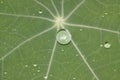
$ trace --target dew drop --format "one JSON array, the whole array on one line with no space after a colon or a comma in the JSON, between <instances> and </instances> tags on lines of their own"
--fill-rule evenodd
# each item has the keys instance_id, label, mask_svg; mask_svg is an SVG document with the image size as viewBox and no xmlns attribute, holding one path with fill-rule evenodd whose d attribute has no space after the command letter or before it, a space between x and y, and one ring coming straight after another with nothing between
<instances>
[{"instance_id":1,"label":"dew drop","mask_svg":"<svg viewBox=\"0 0 120 80\"><path fill-rule=\"evenodd\" d=\"M34 67L37 67L37 64L33 64Z\"/></svg>"},{"instance_id":2,"label":"dew drop","mask_svg":"<svg viewBox=\"0 0 120 80\"><path fill-rule=\"evenodd\" d=\"M83 29L80 29L80 31L83 31Z\"/></svg>"},{"instance_id":3,"label":"dew drop","mask_svg":"<svg viewBox=\"0 0 120 80\"><path fill-rule=\"evenodd\" d=\"M44 12L41 10L37 12L40 14L42 14Z\"/></svg>"},{"instance_id":4,"label":"dew drop","mask_svg":"<svg viewBox=\"0 0 120 80\"><path fill-rule=\"evenodd\" d=\"M108 15L108 13L103 13L106 15Z\"/></svg>"},{"instance_id":5,"label":"dew drop","mask_svg":"<svg viewBox=\"0 0 120 80\"><path fill-rule=\"evenodd\" d=\"M58 31L58 32L56 36L56 38L58 42L59 43L64 45L70 43L71 39L71 36L69 32L65 30L62 30Z\"/></svg>"},{"instance_id":6,"label":"dew drop","mask_svg":"<svg viewBox=\"0 0 120 80\"><path fill-rule=\"evenodd\" d=\"M107 48L107 49L111 47L111 44L107 42L105 42L104 47Z\"/></svg>"},{"instance_id":7,"label":"dew drop","mask_svg":"<svg viewBox=\"0 0 120 80\"><path fill-rule=\"evenodd\" d=\"M26 69L28 66L29 65L25 65Z\"/></svg>"},{"instance_id":8,"label":"dew drop","mask_svg":"<svg viewBox=\"0 0 120 80\"><path fill-rule=\"evenodd\" d=\"M103 47L103 44L100 44L100 47Z\"/></svg>"},{"instance_id":9,"label":"dew drop","mask_svg":"<svg viewBox=\"0 0 120 80\"><path fill-rule=\"evenodd\" d=\"M47 79L48 77L49 76L44 76L44 79Z\"/></svg>"},{"instance_id":10,"label":"dew drop","mask_svg":"<svg viewBox=\"0 0 120 80\"><path fill-rule=\"evenodd\" d=\"M4 72L5 76L7 73L8 72Z\"/></svg>"},{"instance_id":11,"label":"dew drop","mask_svg":"<svg viewBox=\"0 0 120 80\"><path fill-rule=\"evenodd\" d=\"M37 72L40 72L40 70L37 70Z\"/></svg>"},{"instance_id":12,"label":"dew drop","mask_svg":"<svg viewBox=\"0 0 120 80\"><path fill-rule=\"evenodd\" d=\"M77 79L74 77L73 77L73 80Z\"/></svg>"}]
</instances>

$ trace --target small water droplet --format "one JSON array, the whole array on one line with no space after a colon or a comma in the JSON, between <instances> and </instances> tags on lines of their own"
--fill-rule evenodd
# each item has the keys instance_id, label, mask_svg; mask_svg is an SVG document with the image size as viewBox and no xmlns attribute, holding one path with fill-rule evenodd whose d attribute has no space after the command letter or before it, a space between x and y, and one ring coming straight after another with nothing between
<instances>
[{"instance_id":1,"label":"small water droplet","mask_svg":"<svg viewBox=\"0 0 120 80\"><path fill-rule=\"evenodd\" d=\"M37 64L33 64L34 67L37 67Z\"/></svg>"},{"instance_id":2,"label":"small water droplet","mask_svg":"<svg viewBox=\"0 0 120 80\"><path fill-rule=\"evenodd\" d=\"M4 72L5 76L7 73L8 72Z\"/></svg>"},{"instance_id":3,"label":"small water droplet","mask_svg":"<svg viewBox=\"0 0 120 80\"><path fill-rule=\"evenodd\" d=\"M100 47L103 47L103 44L100 44Z\"/></svg>"},{"instance_id":4,"label":"small water droplet","mask_svg":"<svg viewBox=\"0 0 120 80\"><path fill-rule=\"evenodd\" d=\"M107 42L105 42L104 47L107 48L107 49L111 47L111 44Z\"/></svg>"},{"instance_id":5,"label":"small water droplet","mask_svg":"<svg viewBox=\"0 0 120 80\"><path fill-rule=\"evenodd\" d=\"M28 67L28 65L25 65L25 67Z\"/></svg>"},{"instance_id":6,"label":"small water droplet","mask_svg":"<svg viewBox=\"0 0 120 80\"><path fill-rule=\"evenodd\" d=\"M44 12L41 10L37 12L40 14L42 14Z\"/></svg>"},{"instance_id":7,"label":"small water droplet","mask_svg":"<svg viewBox=\"0 0 120 80\"><path fill-rule=\"evenodd\" d=\"M73 80L77 79L74 77L73 77Z\"/></svg>"},{"instance_id":8,"label":"small water droplet","mask_svg":"<svg viewBox=\"0 0 120 80\"><path fill-rule=\"evenodd\" d=\"M44 76L44 79L47 79L48 77L49 76Z\"/></svg>"},{"instance_id":9,"label":"small water droplet","mask_svg":"<svg viewBox=\"0 0 120 80\"><path fill-rule=\"evenodd\" d=\"M66 30L62 30L58 31L58 32L56 36L56 38L58 42L59 43L63 45L69 44L71 41L71 34Z\"/></svg>"},{"instance_id":10,"label":"small water droplet","mask_svg":"<svg viewBox=\"0 0 120 80\"><path fill-rule=\"evenodd\" d=\"M83 31L83 29L80 29L80 31Z\"/></svg>"},{"instance_id":11,"label":"small water droplet","mask_svg":"<svg viewBox=\"0 0 120 80\"><path fill-rule=\"evenodd\" d=\"M103 14L108 15L107 11L106 13Z\"/></svg>"},{"instance_id":12,"label":"small water droplet","mask_svg":"<svg viewBox=\"0 0 120 80\"><path fill-rule=\"evenodd\" d=\"M37 72L40 72L40 70L37 70Z\"/></svg>"}]
</instances>

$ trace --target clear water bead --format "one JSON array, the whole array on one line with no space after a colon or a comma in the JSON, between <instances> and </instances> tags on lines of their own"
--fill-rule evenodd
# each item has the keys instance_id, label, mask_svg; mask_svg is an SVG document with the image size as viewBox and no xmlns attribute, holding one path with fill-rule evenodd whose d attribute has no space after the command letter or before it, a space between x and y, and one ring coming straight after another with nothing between
<instances>
[{"instance_id":1,"label":"clear water bead","mask_svg":"<svg viewBox=\"0 0 120 80\"><path fill-rule=\"evenodd\" d=\"M68 31L64 30L59 30L61 31L58 31L56 38L58 42L58 43L62 44L66 44L70 43L71 39L71 35Z\"/></svg>"}]
</instances>

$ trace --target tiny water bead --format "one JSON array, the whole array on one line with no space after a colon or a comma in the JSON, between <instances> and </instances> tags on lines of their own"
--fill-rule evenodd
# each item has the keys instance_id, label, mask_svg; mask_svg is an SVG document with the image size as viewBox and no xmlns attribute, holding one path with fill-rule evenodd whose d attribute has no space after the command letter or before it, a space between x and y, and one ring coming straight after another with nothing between
<instances>
[{"instance_id":1,"label":"tiny water bead","mask_svg":"<svg viewBox=\"0 0 120 80\"><path fill-rule=\"evenodd\" d=\"M37 64L33 64L33 67L37 67Z\"/></svg>"},{"instance_id":2,"label":"tiny water bead","mask_svg":"<svg viewBox=\"0 0 120 80\"><path fill-rule=\"evenodd\" d=\"M44 79L47 79L48 77L49 76L44 76Z\"/></svg>"},{"instance_id":3,"label":"tiny water bead","mask_svg":"<svg viewBox=\"0 0 120 80\"><path fill-rule=\"evenodd\" d=\"M70 43L71 39L71 33L70 35L69 31L62 29L64 30L59 30L56 36L56 38L58 42L59 43L64 45Z\"/></svg>"},{"instance_id":4,"label":"tiny water bead","mask_svg":"<svg viewBox=\"0 0 120 80\"><path fill-rule=\"evenodd\" d=\"M37 12L40 14L42 14L44 12L41 10Z\"/></svg>"},{"instance_id":5,"label":"tiny water bead","mask_svg":"<svg viewBox=\"0 0 120 80\"><path fill-rule=\"evenodd\" d=\"M111 45L109 42L105 42L104 47L108 49L109 47L110 49Z\"/></svg>"},{"instance_id":6,"label":"tiny water bead","mask_svg":"<svg viewBox=\"0 0 120 80\"><path fill-rule=\"evenodd\" d=\"M28 66L29 65L25 65L26 69Z\"/></svg>"},{"instance_id":7,"label":"tiny water bead","mask_svg":"<svg viewBox=\"0 0 120 80\"><path fill-rule=\"evenodd\" d=\"M8 72L4 72L5 76L7 73Z\"/></svg>"}]
</instances>

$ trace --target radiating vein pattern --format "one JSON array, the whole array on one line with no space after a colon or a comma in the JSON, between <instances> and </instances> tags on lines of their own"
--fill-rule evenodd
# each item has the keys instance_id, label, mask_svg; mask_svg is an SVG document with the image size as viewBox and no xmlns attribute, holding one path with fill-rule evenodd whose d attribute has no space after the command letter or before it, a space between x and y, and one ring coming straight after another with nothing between
<instances>
[{"instance_id":1,"label":"radiating vein pattern","mask_svg":"<svg viewBox=\"0 0 120 80\"><path fill-rule=\"evenodd\" d=\"M39 1L38 0L34 0L36 3L42 6L47 10L48 10L48 11L55 19L56 17L53 13L49 8Z\"/></svg>"},{"instance_id":2,"label":"radiating vein pattern","mask_svg":"<svg viewBox=\"0 0 120 80\"><path fill-rule=\"evenodd\" d=\"M3 80L4 78L4 60L0 60L1 62L1 78L0 79Z\"/></svg>"},{"instance_id":3,"label":"radiating vein pattern","mask_svg":"<svg viewBox=\"0 0 120 80\"><path fill-rule=\"evenodd\" d=\"M48 18L36 16L24 15L15 14L5 13L0 12L0 15L5 16L10 16L17 17L30 18L35 19L46 20L52 22L54 22L54 20Z\"/></svg>"},{"instance_id":4,"label":"radiating vein pattern","mask_svg":"<svg viewBox=\"0 0 120 80\"><path fill-rule=\"evenodd\" d=\"M108 32L116 34L120 34L120 32L118 31L111 30L102 28L91 26L84 25L78 24L66 23L64 24L70 26L74 27L85 28L97 30Z\"/></svg>"},{"instance_id":5,"label":"radiating vein pattern","mask_svg":"<svg viewBox=\"0 0 120 80\"><path fill-rule=\"evenodd\" d=\"M65 20L66 20L72 16L73 14L73 12L74 14L76 10L83 4L84 4L85 0L81 0L83 1L81 2L69 13L65 18Z\"/></svg>"},{"instance_id":6,"label":"radiating vein pattern","mask_svg":"<svg viewBox=\"0 0 120 80\"><path fill-rule=\"evenodd\" d=\"M44 80L48 80L49 74L53 60L56 48L57 44L57 43L56 39L54 45L52 52L49 62L46 74L44 78L46 79Z\"/></svg>"},{"instance_id":7,"label":"radiating vein pattern","mask_svg":"<svg viewBox=\"0 0 120 80\"><path fill-rule=\"evenodd\" d=\"M79 8L87 2L87 0L78 0L80 2L68 13L70 14L65 14L65 9L67 2L71 0L53 0L49 3L48 4L52 6L52 7L49 7L43 3L42 2L42 1L46 1L47 2L47 0L31 0L34 2L40 6L41 6L48 11L48 15L52 16L52 18L43 17L39 16L26 15L22 14L16 14L0 12L0 16L5 16L6 19L6 16L15 17L35 19L47 21L45 22L39 24L47 24L48 26L48 28L40 32L38 32L38 34L32 36L25 40L24 40L13 48L7 53L0 57L1 64L1 69L2 69L0 73L1 75L0 79L3 80L4 80L5 63L4 65L5 61L4 60L9 56L13 54L16 50L25 45L26 43L31 41L36 38L40 37L46 33L47 33L53 30L54 29L56 29L56 31L60 31L60 29L64 31L65 29L68 33L72 32L70 31L65 27L68 26L73 28L77 27L78 28L84 28L93 30L97 31L96 30L103 32L102 31L109 33L118 34L118 37L120 37L120 32L118 31L103 28L95 26L86 25L78 24L74 24L72 21L70 24L69 19L70 18L71 18L74 13L77 12L78 8L80 10ZM41 78L45 78L41 80L49 80L51 76L50 72L52 68L52 66L56 66L52 64L54 63L53 62L57 46L58 43L55 37L54 42L54 44L49 43L51 44L48 45L53 46L50 53L49 59L47 63L45 71L41 72L42 75L37 75L35 74L33 78L33 75L31 80L38 80L36 79L43 77ZM77 46L76 42L72 37L71 42L72 44L69 45L74 45L73 46L78 54L79 54L78 57L80 56L83 62L89 71L92 76L92 80L100 80L101 77L99 76L100 72L99 74L96 69L96 71L94 70L98 67L92 68L92 64L89 63L82 52L82 51L79 46ZM70 79L73 73L75 73L75 71L80 69L80 66L78 66L78 68L71 74L68 71L67 73L71 75L70 78L68 79ZM100 0L94 0L92 1L97 1L98 3L104 5L104 6L107 4L103 4ZM49 27L48 21L54 25L50 27ZM64 45L60 44L60 46L66 49L66 45ZM59 1L60 5L55 5L56 1ZM52 8L56 11L54 12L56 13L52 12L51 8ZM69 53L73 53L73 51L68 51L70 50L66 51ZM52 75L54 76L53 79L57 80L56 77L57 76ZM67 80L65 79L61 79L61 77L58 78L61 80ZM79 77L78 80L82 79L78 76L76 77ZM61 53L59 50L56 52ZM35 53L35 57L39 55L38 54L36 55ZM73 80L77 79L78 78L73 78ZM65 57L61 57L62 60ZM39 29L43 28L41 27L41 25ZM47 45L43 45L46 47L46 46L48 47ZM40 59L41 61L39 62L44 62ZM70 56L72 55L68 55L66 56ZM75 57L73 56L73 58L77 58ZM78 63L80 62L78 59ZM47 60L46 56L45 59ZM75 1L77 1L76 0L72 0ZM2 0L1 3L3 3ZM51 34L48 35L51 36ZM62 63L61 61L60 65ZM71 64L74 65L74 64L75 63ZM57 66L56 70L58 68ZM82 14L82 9L81 12ZM77 33L72 33L75 34ZM56 75L55 72L54 74ZM66 74L61 74L64 75ZM86 76L81 76L84 77ZM69 6L68 8L70 8ZM13 9L15 9L14 7ZM60 8L60 12L59 10ZM86 14L88 14L87 12ZM89 18L88 16L87 18ZM76 30L75 32L77 32ZM77 39L79 39L78 37ZM70 44L66 44L68 45ZM33 45L32 47L34 47ZM83 47L82 45L81 47ZM93 49L92 47L91 49ZM26 75L28 75L27 73ZM87 4L88 6L88 3ZM41 59L41 56L40 57ZM36 65L35 66L36 68Z\"/></svg>"},{"instance_id":8,"label":"radiating vein pattern","mask_svg":"<svg viewBox=\"0 0 120 80\"><path fill-rule=\"evenodd\" d=\"M55 25L51 27L35 35L22 42L14 48L9 52L2 57L1 56L0 60L4 60L5 58L11 54L17 49L22 46L26 43L32 40L33 39L34 39L39 36L44 34L52 30L53 28L54 30Z\"/></svg>"},{"instance_id":9,"label":"radiating vein pattern","mask_svg":"<svg viewBox=\"0 0 120 80\"><path fill-rule=\"evenodd\" d=\"M51 0L51 2L57 14L58 17L59 15L59 13L57 8L53 0Z\"/></svg>"},{"instance_id":10,"label":"radiating vein pattern","mask_svg":"<svg viewBox=\"0 0 120 80\"><path fill-rule=\"evenodd\" d=\"M96 75L94 71L89 64L82 53L73 40L71 40L75 48L76 49L83 60L84 62L87 66L93 75L96 79L96 80L100 80L97 75Z\"/></svg>"},{"instance_id":11,"label":"radiating vein pattern","mask_svg":"<svg viewBox=\"0 0 120 80\"><path fill-rule=\"evenodd\" d=\"M65 17L64 16L64 0L61 0L61 16Z\"/></svg>"}]
</instances>

